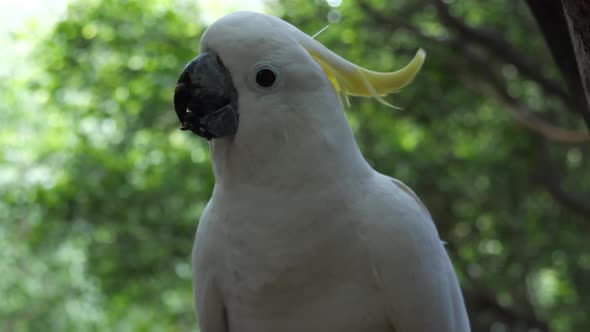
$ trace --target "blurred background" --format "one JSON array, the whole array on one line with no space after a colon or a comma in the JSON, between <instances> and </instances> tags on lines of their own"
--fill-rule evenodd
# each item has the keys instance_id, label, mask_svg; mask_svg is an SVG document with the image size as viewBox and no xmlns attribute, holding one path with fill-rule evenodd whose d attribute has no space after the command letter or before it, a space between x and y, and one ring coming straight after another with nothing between
<instances>
[{"instance_id":1,"label":"blurred background","mask_svg":"<svg viewBox=\"0 0 590 332\"><path fill-rule=\"evenodd\" d=\"M262 0L240 1L150 0L25 0L0 3L0 286L0 331L198 331L192 300L190 254L198 219L214 184L206 141L181 131L172 107L172 94L181 68L198 53L199 36L212 21L236 9L260 10L283 18L311 35L330 23L331 27L317 38L337 53L358 64L376 70L392 70L403 66L420 46L428 51L427 63L413 84L387 100L403 109L387 109L374 100L354 98L346 113L365 156L376 169L400 179L414 189L431 211L449 251L461 281L474 331L590 331L590 149L581 116L574 110L567 86L525 2L508 0L478 1L401 0L384 2L376 0Z\"/></svg>"}]
</instances>

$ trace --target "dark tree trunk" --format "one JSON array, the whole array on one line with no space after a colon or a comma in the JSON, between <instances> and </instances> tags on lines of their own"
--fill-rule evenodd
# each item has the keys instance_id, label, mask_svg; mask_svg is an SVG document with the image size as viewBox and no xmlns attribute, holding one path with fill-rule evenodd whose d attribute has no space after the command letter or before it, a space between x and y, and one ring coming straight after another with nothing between
<instances>
[{"instance_id":1,"label":"dark tree trunk","mask_svg":"<svg viewBox=\"0 0 590 332\"><path fill-rule=\"evenodd\" d=\"M590 0L562 0L565 15L577 62L578 69L584 91L584 97L586 104L586 121L590 122L589 118L588 109L590 109Z\"/></svg>"},{"instance_id":2,"label":"dark tree trunk","mask_svg":"<svg viewBox=\"0 0 590 332\"><path fill-rule=\"evenodd\" d=\"M567 85L570 102L568 106L582 115L586 125L590 130L590 71L588 47L590 46L590 0L564 0L560 2L552 0L526 0L527 3L537 22L539 27ZM583 48L585 44L585 55Z\"/></svg>"}]
</instances>

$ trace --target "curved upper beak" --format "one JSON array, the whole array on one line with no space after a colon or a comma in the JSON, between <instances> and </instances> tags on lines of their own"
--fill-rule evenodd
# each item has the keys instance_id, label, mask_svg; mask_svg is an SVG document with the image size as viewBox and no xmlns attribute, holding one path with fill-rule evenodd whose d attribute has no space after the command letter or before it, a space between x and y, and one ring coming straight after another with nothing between
<instances>
[{"instance_id":1,"label":"curved upper beak","mask_svg":"<svg viewBox=\"0 0 590 332\"><path fill-rule=\"evenodd\" d=\"M174 95L174 108L181 124L181 130L189 130L196 134L209 140L213 138L232 136L236 134L238 126L238 112L237 108L238 96L232 81L231 75L218 56L213 51L205 51L188 63L183 70L178 80Z\"/></svg>"}]
</instances>

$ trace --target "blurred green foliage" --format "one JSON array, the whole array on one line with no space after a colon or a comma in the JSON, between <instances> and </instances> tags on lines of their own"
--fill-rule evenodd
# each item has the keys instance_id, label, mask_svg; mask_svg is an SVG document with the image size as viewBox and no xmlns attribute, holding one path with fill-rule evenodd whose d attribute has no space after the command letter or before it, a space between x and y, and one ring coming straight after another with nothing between
<instances>
[{"instance_id":1,"label":"blurred green foliage","mask_svg":"<svg viewBox=\"0 0 590 332\"><path fill-rule=\"evenodd\" d=\"M197 221L214 184L206 142L179 130L171 99L176 80L183 65L197 54L199 37L205 27L199 20L199 9L193 2L169 0L73 1L64 17L45 38L36 43L27 75L6 76L0 83L0 270L0 331L188 331L197 329L192 303L190 253ZM590 329L590 319L585 309L590 308L590 217L560 204L538 180L559 173L566 190L590 192L589 145L549 145L549 153L557 165L550 169L540 158L540 137L517 124L493 95L478 86L486 79L447 42L454 36L437 18L434 8L428 1L342 1L316 2L300 0L269 3L269 9L311 35L331 21L336 22L318 39L341 55L366 67L384 71L402 66L421 45L429 54L423 71L412 85L389 100L404 110L385 109L373 100L353 99L347 114L366 158L377 170L403 180L421 196L433 215L448 248L464 288L474 331L528 331L531 327L556 331L582 331ZM489 27L498 31L552 79L560 79L528 12L519 1L452 2L451 11L471 25ZM490 68L505 78L511 95L539 110L539 114L565 126L575 127L581 120L559 109L561 104L511 65L488 56ZM377 21L375 12L389 19Z\"/></svg>"}]
</instances>

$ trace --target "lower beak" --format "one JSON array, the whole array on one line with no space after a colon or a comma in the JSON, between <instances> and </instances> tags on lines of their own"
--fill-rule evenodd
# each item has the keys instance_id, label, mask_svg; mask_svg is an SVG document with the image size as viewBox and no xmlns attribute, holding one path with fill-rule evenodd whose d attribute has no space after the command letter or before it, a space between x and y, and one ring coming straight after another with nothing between
<instances>
[{"instance_id":1,"label":"lower beak","mask_svg":"<svg viewBox=\"0 0 590 332\"><path fill-rule=\"evenodd\" d=\"M231 75L218 56L211 51L205 51L188 63L183 70L177 83L174 95L174 106L181 125L181 130L189 130L197 135L208 139L226 137L235 135L238 128L238 115L237 106L238 96L232 81Z\"/></svg>"}]
</instances>

